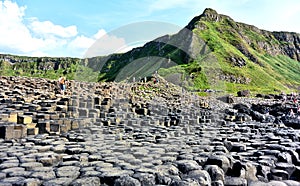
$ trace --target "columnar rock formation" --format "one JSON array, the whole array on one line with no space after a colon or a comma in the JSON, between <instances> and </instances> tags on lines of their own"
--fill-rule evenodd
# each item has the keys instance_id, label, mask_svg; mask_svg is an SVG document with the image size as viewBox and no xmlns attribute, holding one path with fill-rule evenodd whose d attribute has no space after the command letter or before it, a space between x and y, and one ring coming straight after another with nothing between
<instances>
[{"instance_id":1,"label":"columnar rock formation","mask_svg":"<svg viewBox=\"0 0 300 186\"><path fill-rule=\"evenodd\" d=\"M299 143L300 131L281 124L254 121L250 116L237 114L237 108L213 98L200 98L177 87L166 83L162 79L157 85L152 82L128 84L122 83L108 83L98 84L69 81L66 95L60 95L56 81L41 79L14 77L0 77L1 93L0 125L1 129L0 152L0 185L269 185L299 185L300 172L299 161L300 147ZM232 98L236 102L249 102L253 100Z\"/></svg>"}]
</instances>

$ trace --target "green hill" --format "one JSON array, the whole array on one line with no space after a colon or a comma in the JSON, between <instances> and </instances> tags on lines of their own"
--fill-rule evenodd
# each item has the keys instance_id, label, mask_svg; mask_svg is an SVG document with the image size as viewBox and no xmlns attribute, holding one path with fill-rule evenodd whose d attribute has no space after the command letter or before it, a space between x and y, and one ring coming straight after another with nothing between
<instances>
[{"instance_id":1,"label":"green hill","mask_svg":"<svg viewBox=\"0 0 300 186\"><path fill-rule=\"evenodd\" d=\"M0 75L20 75L53 78L57 78L61 73L69 79L74 79L86 81L132 81L155 75L159 75L171 82L190 90L200 91L206 89L235 93L239 90L247 90L258 93L290 92L299 90L300 84L300 35L296 33L284 32L271 32L260 29L254 26L236 22L228 16L219 14L214 10L206 9L202 14L196 17L184 28L176 34L163 36L147 43L141 47L135 48L128 52L120 54L112 54L108 56L102 56L85 59L71 58L36 58L0 55Z\"/></svg>"},{"instance_id":2,"label":"green hill","mask_svg":"<svg viewBox=\"0 0 300 186\"><path fill-rule=\"evenodd\" d=\"M236 22L227 16L217 14L214 10L208 9L201 16L198 21L191 22L189 26L193 29L193 32L202 38L212 50L218 60L224 75L224 78L227 90L231 91L235 91L239 89L249 89L253 91L266 92L293 89L299 89L300 78L299 69L300 71L299 54L300 35L295 33L277 32L270 32L262 30L250 25ZM241 82L236 83L237 78L246 80ZM231 81L229 77L233 77Z\"/></svg>"},{"instance_id":3,"label":"green hill","mask_svg":"<svg viewBox=\"0 0 300 186\"><path fill-rule=\"evenodd\" d=\"M69 79L74 79L74 76L77 72L78 66L81 62L80 63L81 59L77 58L63 57L38 57L18 56L6 54L0 54L0 75L5 76L16 76L39 77L52 79L56 79L61 76L65 76Z\"/></svg>"},{"instance_id":4,"label":"green hill","mask_svg":"<svg viewBox=\"0 0 300 186\"><path fill-rule=\"evenodd\" d=\"M142 47L134 49L124 54L117 54L108 56L103 60L98 60L98 65L101 64L99 80L102 81L120 81L134 77L140 77L149 76L156 71L161 75L174 81L181 85L185 85L186 88L195 90L204 89L216 89L225 90L228 92L235 92L243 89L247 89L253 92L265 92L294 91L298 89L300 84L300 77L299 73L300 65L300 35L296 33L282 32L272 32L261 30L254 26L236 22L231 18L227 16L219 14L214 10L210 9L206 9L201 15L194 18L185 28L175 35L169 36L164 36L146 44ZM95 64L90 63L88 66L95 69Z\"/></svg>"}]
</instances>

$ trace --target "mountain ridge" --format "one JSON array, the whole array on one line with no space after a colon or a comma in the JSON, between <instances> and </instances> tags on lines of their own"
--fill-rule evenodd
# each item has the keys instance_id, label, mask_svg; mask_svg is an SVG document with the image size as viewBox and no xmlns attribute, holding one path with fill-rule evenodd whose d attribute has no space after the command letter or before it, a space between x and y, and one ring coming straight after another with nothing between
<instances>
[{"instance_id":1,"label":"mountain ridge","mask_svg":"<svg viewBox=\"0 0 300 186\"><path fill-rule=\"evenodd\" d=\"M153 42L152 48L156 48L156 51L164 51L162 46L158 47L154 46L162 43L166 44L174 37L182 37L181 32L186 33L185 45L188 45L194 41L191 38L195 35L200 38L211 50L221 67L222 73L218 81L225 81L227 89L234 92L238 89L250 88L256 91L263 90L274 91L287 90L292 87L295 89L299 88L299 84L300 78L295 69L299 69L300 37L298 33L290 32L272 32L260 29L252 25L236 22L228 16L219 14L214 10L208 8L200 15L191 20L185 28L174 35L161 37L144 45L144 46L126 53L127 56L130 53L134 53L138 50L139 57L145 57L144 49L148 48L147 53L150 47ZM187 55L183 56L179 51L179 54L172 50L166 55L155 54L156 56L170 58L179 65L190 63L191 59ZM101 71L104 74L100 80L114 80L115 76L119 71L115 67L113 73L103 65L105 70ZM209 85L201 86L206 83L199 81L196 87L200 88L210 88ZM124 60L120 55L119 58L122 60L114 59L115 63ZM176 61L176 55L181 56L179 60L181 64ZM194 46L187 46L187 52ZM291 63L294 69L289 69ZM257 75L254 71L261 72ZM124 67L128 64L124 62ZM283 68L278 70L278 66ZM270 84L266 81L270 79ZM186 29L192 32L188 32L184 29ZM112 61L107 60L109 64Z\"/></svg>"},{"instance_id":2,"label":"mountain ridge","mask_svg":"<svg viewBox=\"0 0 300 186\"><path fill-rule=\"evenodd\" d=\"M219 14L211 8L206 8L202 14L193 18L182 30L175 34L162 36L147 43L144 46L135 48L123 54L113 54L106 56L101 56L85 59L80 59L74 60L82 66L88 69L84 74L75 72L75 76L69 76L72 78L83 76L85 77L93 71L99 81L112 81L116 80L121 81L146 76L150 76L157 71L166 78L172 77L174 80L174 74L177 74L177 83L181 84L188 84L186 88L191 89L205 89L213 87L209 80L213 78L224 86L222 88L229 92L234 92L240 89L247 89L258 92L291 91L299 89L300 85L300 79L298 72L300 69L300 34L293 32L267 31L245 23L236 22L230 16ZM140 66L138 70L131 68Z\"/></svg>"}]
</instances>

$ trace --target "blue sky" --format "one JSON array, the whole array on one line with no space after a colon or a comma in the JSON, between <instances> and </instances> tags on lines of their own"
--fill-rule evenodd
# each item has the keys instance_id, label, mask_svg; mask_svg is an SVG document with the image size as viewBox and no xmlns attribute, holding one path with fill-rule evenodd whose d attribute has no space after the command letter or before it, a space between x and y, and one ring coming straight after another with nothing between
<instances>
[{"instance_id":1,"label":"blue sky","mask_svg":"<svg viewBox=\"0 0 300 186\"><path fill-rule=\"evenodd\" d=\"M176 25L178 29L184 27L194 17L201 14L205 8L214 8L218 13L227 15L237 21L257 26L259 28L272 31L287 31L300 33L300 0L125 0L112 0L108 1L96 0L0 0L0 53L6 53L31 56L58 56L83 57L88 49L99 39L116 31L120 31L133 23L141 23L148 21L161 22L172 25ZM130 44L124 39L115 37L113 42L121 42L118 46L126 49L130 48ZM170 28L162 24L154 29L161 29L165 32L158 32L157 34L167 33L176 31L175 27ZM146 38L134 42L140 44L154 38Z\"/></svg>"}]
</instances>

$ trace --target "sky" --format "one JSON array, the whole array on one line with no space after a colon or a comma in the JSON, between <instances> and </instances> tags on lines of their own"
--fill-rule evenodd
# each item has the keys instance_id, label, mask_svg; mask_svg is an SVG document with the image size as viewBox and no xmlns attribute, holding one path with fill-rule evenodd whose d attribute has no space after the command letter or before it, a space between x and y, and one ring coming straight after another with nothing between
<instances>
[{"instance_id":1,"label":"sky","mask_svg":"<svg viewBox=\"0 0 300 186\"><path fill-rule=\"evenodd\" d=\"M236 21L254 25L259 28L271 31L287 31L300 33L300 0L109 0L111 1L103 0L0 0L0 53L28 56L73 57L84 58L92 46L96 46L95 43L102 41L101 55L106 55L113 52L124 52L136 46L143 45L144 43L164 34L173 34L188 24L192 18L201 14L205 8L211 8L215 10L220 14L228 15Z\"/></svg>"}]
</instances>

